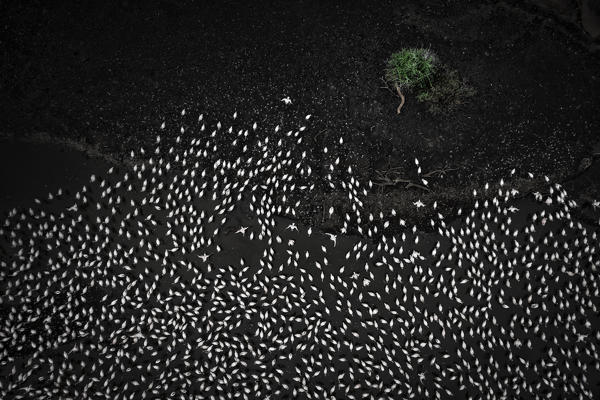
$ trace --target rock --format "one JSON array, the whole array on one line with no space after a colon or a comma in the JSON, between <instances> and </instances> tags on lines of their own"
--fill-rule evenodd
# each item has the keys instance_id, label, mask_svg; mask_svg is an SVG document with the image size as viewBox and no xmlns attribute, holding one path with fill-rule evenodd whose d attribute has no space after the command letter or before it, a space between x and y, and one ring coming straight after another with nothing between
<instances>
[{"instance_id":1,"label":"rock","mask_svg":"<svg viewBox=\"0 0 600 400\"><path fill-rule=\"evenodd\" d=\"M582 172L586 170L592 165L592 161L591 158L586 158L588 157L584 158L583 158L580 163L578 168L578 172Z\"/></svg>"}]
</instances>

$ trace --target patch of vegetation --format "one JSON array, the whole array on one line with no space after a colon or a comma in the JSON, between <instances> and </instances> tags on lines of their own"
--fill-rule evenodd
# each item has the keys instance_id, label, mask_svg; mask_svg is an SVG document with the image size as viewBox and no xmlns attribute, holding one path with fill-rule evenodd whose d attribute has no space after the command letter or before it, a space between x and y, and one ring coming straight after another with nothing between
<instances>
[{"instance_id":1,"label":"patch of vegetation","mask_svg":"<svg viewBox=\"0 0 600 400\"><path fill-rule=\"evenodd\" d=\"M399 113L405 102L404 92L408 90L414 90L417 94L418 101L428 103L429 111L434 114L442 114L452 111L459 105L464 103L465 99L476 94L475 90L460 79L456 70L452 70L440 63L438 58L431 50L422 48L408 48L392 54L388 60L385 71L385 81L395 89L402 101L396 112Z\"/></svg>"},{"instance_id":2,"label":"patch of vegetation","mask_svg":"<svg viewBox=\"0 0 600 400\"><path fill-rule=\"evenodd\" d=\"M455 110L460 105L466 102L466 99L476 94L476 90L464 81L460 79L457 71L450 69L445 66L441 66L435 75L433 83L429 89L420 91L417 96L417 101L427 103L429 111L433 114L445 114Z\"/></svg>"},{"instance_id":3,"label":"patch of vegetation","mask_svg":"<svg viewBox=\"0 0 600 400\"><path fill-rule=\"evenodd\" d=\"M431 80L435 71L437 62L437 57L430 50L421 48L412 48L408 49L404 49L391 55L387 62L387 66L385 72L385 77L386 81L396 88L402 91L414 88L419 88L427 84L431 85Z\"/></svg>"}]
</instances>

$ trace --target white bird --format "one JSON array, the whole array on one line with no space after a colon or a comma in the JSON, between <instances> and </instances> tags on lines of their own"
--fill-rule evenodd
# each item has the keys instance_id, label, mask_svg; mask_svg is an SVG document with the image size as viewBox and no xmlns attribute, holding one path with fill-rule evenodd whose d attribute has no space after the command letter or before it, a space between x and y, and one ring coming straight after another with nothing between
<instances>
[{"instance_id":1,"label":"white bird","mask_svg":"<svg viewBox=\"0 0 600 400\"><path fill-rule=\"evenodd\" d=\"M204 262L208 261L206 260L211 256L209 255L205 253L201 255L198 255L199 258L202 259L203 263Z\"/></svg>"},{"instance_id":2,"label":"white bird","mask_svg":"<svg viewBox=\"0 0 600 400\"><path fill-rule=\"evenodd\" d=\"M329 233L324 233L329 236L331 241L333 242L335 248L337 241L337 235Z\"/></svg>"},{"instance_id":3,"label":"white bird","mask_svg":"<svg viewBox=\"0 0 600 400\"><path fill-rule=\"evenodd\" d=\"M417 207L417 209L425 206L425 204L420 200L417 201L412 203Z\"/></svg>"},{"instance_id":4,"label":"white bird","mask_svg":"<svg viewBox=\"0 0 600 400\"><path fill-rule=\"evenodd\" d=\"M283 102L287 105L292 104L292 101L289 96L285 97L280 100Z\"/></svg>"}]
</instances>

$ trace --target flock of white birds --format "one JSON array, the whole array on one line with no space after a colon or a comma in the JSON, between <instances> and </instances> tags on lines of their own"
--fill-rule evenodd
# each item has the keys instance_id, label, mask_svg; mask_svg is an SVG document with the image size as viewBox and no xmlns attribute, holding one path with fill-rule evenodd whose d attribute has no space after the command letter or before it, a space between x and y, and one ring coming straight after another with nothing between
<instances>
[{"instance_id":1,"label":"flock of white birds","mask_svg":"<svg viewBox=\"0 0 600 400\"><path fill-rule=\"evenodd\" d=\"M235 399L327 398L332 399L453 399L591 399L599 397L600 345L598 226L577 219L577 205L560 185L547 182L545 191L517 199L517 191L500 182L473 193L472 208L447 217L438 212L427 230L406 223L396 211L372 213L363 208L373 183L363 182L339 159L344 150L343 136L318 156L330 173L323 176L329 186L346 194L349 206L339 232L326 232L303 225L294 217L302 201L314 191L315 149L305 145L310 114L291 129L238 126L237 112L228 127L208 124L201 114L191 125L161 126L153 149L132 154L138 162L133 168L111 169L70 194L60 190L23 208L10 210L0 224L0 399ZM437 206L417 201L417 209ZM330 217L338 212L332 207L323 214Z\"/></svg>"}]
</instances>

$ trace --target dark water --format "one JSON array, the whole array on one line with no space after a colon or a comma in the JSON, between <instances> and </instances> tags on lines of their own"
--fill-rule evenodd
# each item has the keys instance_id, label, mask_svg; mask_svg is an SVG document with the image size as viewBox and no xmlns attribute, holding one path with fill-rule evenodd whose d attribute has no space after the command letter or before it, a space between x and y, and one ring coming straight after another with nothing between
<instances>
[{"instance_id":1,"label":"dark water","mask_svg":"<svg viewBox=\"0 0 600 400\"><path fill-rule=\"evenodd\" d=\"M24 160L42 160L53 168L21 168L23 179L11 178L6 203L18 207L2 223L0 239L1 272L0 389L4 398L422 398L593 398L598 395L599 295L598 210L587 208L588 218L583 221L580 208L559 185L549 182L537 201L532 194L518 200L507 186L474 200L461 214L433 219L434 234L403 224L400 215L348 217L351 226L369 225L377 234L331 236L295 222L287 208L297 192L310 192L297 167L300 152L278 153L274 144L268 156L255 155L222 154L219 165L196 151L213 146L215 142L200 131L184 139L194 151L147 159L143 171L121 168L109 173L106 165L48 147L5 147L3 151L17 165ZM43 198L62 187L70 192L42 204L29 203L32 196ZM294 148L286 137L282 148Z\"/></svg>"},{"instance_id":2,"label":"dark water","mask_svg":"<svg viewBox=\"0 0 600 400\"><path fill-rule=\"evenodd\" d=\"M22 207L34 203L35 198L42 200L46 199L49 193L56 193L58 189L69 190L82 186L89 178L92 173L107 170L110 166L105 162L96 158L91 158L81 152L58 145L46 143L29 143L13 140L1 139L0 144L0 215L14 207Z\"/></svg>"}]
</instances>

